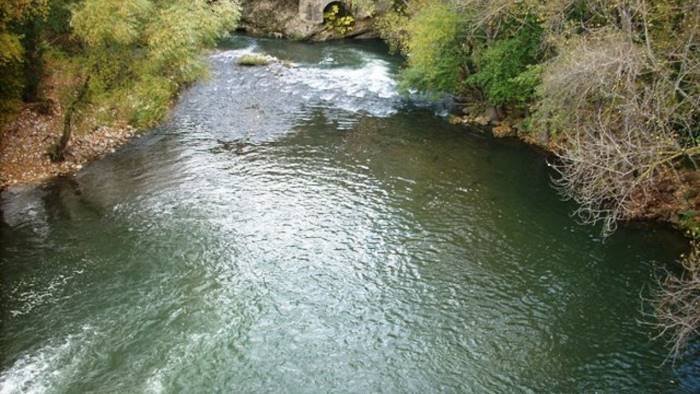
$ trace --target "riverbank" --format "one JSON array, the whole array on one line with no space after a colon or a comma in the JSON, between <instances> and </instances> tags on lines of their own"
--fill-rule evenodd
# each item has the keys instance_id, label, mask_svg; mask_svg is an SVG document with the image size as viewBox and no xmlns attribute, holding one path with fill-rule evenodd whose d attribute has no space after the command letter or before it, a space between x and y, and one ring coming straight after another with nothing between
<instances>
[{"instance_id":1,"label":"riverbank","mask_svg":"<svg viewBox=\"0 0 700 394\"><path fill-rule=\"evenodd\" d=\"M668 223L679 230L688 238L695 239L700 238L700 223L697 218L700 211L700 172L692 168L682 168L677 171L667 171L656 177L654 186L648 189L646 194L638 192L632 195L630 213L627 217L623 218L623 222L643 221ZM550 133L524 130L522 126L524 119L506 114L501 120L493 111L485 111L481 113L473 113L472 108L466 107L456 114L450 116L450 123L464 126L472 130L476 129L488 133L498 139L507 138L516 139L540 152L553 162L558 160L557 155L561 152L567 141L561 138L551 138Z\"/></svg>"},{"instance_id":2,"label":"riverbank","mask_svg":"<svg viewBox=\"0 0 700 394\"><path fill-rule=\"evenodd\" d=\"M0 117L3 121L0 147L0 186L31 182L76 171L84 164L110 152L130 138L137 129L151 129L164 118L181 90L206 76L206 65L202 54L237 27L240 14L239 3L230 1L163 4L124 2L99 2L86 0L74 3L52 2L10 4L0 8L0 14L7 16L0 23L0 54Z\"/></svg>"},{"instance_id":3,"label":"riverbank","mask_svg":"<svg viewBox=\"0 0 700 394\"><path fill-rule=\"evenodd\" d=\"M76 134L71 140L64 161L52 161L48 153L60 138L63 112L58 104L53 103L47 108L40 108L35 105L26 105L15 118L0 130L0 190L15 185L42 182L57 176L70 175L80 170L83 166L108 154L113 152L135 135L137 130L129 126L113 127L102 126L90 132Z\"/></svg>"}]
</instances>

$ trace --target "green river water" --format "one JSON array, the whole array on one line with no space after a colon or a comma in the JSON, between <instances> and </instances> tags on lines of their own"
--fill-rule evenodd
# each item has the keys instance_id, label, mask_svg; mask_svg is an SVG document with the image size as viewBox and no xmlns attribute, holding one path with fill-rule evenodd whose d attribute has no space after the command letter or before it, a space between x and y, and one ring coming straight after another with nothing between
<instances>
[{"instance_id":1,"label":"green river water","mask_svg":"<svg viewBox=\"0 0 700 394\"><path fill-rule=\"evenodd\" d=\"M672 264L685 245L678 235L664 228L627 226L603 243L596 228L578 225L549 182L552 174L542 157L518 143L492 139L446 123L440 105L398 95L395 78L400 63L379 42L306 44L238 37L211 54L211 76L184 93L169 120L110 156L88 166L73 177L3 191L0 202L0 393L49 392L223 392L691 392L700 390L700 362L663 363L668 349L654 335L644 298L655 288L655 276ZM272 54L295 65L245 68L236 65L237 57L252 52Z\"/></svg>"}]
</instances>

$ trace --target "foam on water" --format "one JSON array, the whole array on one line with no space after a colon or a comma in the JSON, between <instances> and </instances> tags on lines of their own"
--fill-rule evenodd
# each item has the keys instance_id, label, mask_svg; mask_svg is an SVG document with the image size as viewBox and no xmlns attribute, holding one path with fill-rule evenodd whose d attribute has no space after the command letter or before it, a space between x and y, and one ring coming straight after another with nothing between
<instances>
[{"instance_id":1,"label":"foam on water","mask_svg":"<svg viewBox=\"0 0 700 394\"><path fill-rule=\"evenodd\" d=\"M62 382L70 381L75 379L71 372L83 361L85 351L89 346L89 337L94 334L94 330L91 326L87 325L82 327L81 331L74 335L69 335L61 340L53 341L44 345L37 350L24 355L14 362L12 366L0 374L0 394L41 393L58 389Z\"/></svg>"},{"instance_id":2,"label":"foam on water","mask_svg":"<svg viewBox=\"0 0 700 394\"><path fill-rule=\"evenodd\" d=\"M350 112L363 112L378 117L387 117L397 112L401 104L395 79L390 73L388 62L378 59L370 59L360 68L291 68L283 79L284 83L294 88L295 94L306 94L305 98L312 101L316 100L331 107L335 107Z\"/></svg>"},{"instance_id":3,"label":"foam on water","mask_svg":"<svg viewBox=\"0 0 700 394\"><path fill-rule=\"evenodd\" d=\"M315 63L296 63L283 59L263 67L247 67L236 64L241 56L252 54L269 55L255 44L242 48L220 51L211 56L212 74L211 82L197 85L183 96L181 106L197 109L197 114L175 115L174 121L183 124L197 123L219 138L232 138L254 140L265 140L287 134L301 121L305 121L322 116L326 122L335 124L338 129L349 129L363 116L388 117L397 113L406 104L399 94L392 65L385 60L362 51L352 52L356 59L360 59L360 63L350 66L341 64L330 53Z\"/></svg>"},{"instance_id":4,"label":"foam on water","mask_svg":"<svg viewBox=\"0 0 700 394\"><path fill-rule=\"evenodd\" d=\"M210 56L212 60L220 60L227 61L238 60L241 56L255 53L259 53L258 46L253 44L244 48L222 51L220 51Z\"/></svg>"},{"instance_id":5,"label":"foam on water","mask_svg":"<svg viewBox=\"0 0 700 394\"><path fill-rule=\"evenodd\" d=\"M12 317L17 317L28 314L38 307L55 301L56 296L76 274L81 274L83 270L76 270L74 273L69 275L59 274L50 281L46 287L37 287L34 283L21 281L10 289L10 294L13 298L22 301L18 308L8 311Z\"/></svg>"}]
</instances>

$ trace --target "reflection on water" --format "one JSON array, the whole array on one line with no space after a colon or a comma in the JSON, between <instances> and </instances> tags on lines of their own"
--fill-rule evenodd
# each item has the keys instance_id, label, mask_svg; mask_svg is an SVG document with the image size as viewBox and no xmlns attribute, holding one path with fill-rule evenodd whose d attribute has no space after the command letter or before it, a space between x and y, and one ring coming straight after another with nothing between
<instances>
[{"instance_id":1,"label":"reflection on water","mask_svg":"<svg viewBox=\"0 0 700 394\"><path fill-rule=\"evenodd\" d=\"M106 159L90 165L77 176L38 187L12 189L1 194L0 392L167 391L319 392L432 391L556 391L697 391L698 364L662 365L666 351L661 343L651 341L652 329L643 323L641 294L648 295L656 269L672 262L684 242L663 229L624 229L603 244L594 229L577 225L549 186L546 165L525 147L500 143L455 127L396 94L396 60L374 43L303 44L241 38L212 55L212 77L186 92L169 122ZM268 53L293 63L294 67L243 68L235 65L236 56L249 51Z\"/></svg>"}]
</instances>

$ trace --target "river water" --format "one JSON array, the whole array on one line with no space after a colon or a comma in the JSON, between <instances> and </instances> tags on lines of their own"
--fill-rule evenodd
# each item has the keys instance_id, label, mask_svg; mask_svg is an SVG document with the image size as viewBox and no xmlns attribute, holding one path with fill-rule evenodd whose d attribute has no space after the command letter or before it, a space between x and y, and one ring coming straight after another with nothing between
<instances>
[{"instance_id":1,"label":"river water","mask_svg":"<svg viewBox=\"0 0 700 394\"><path fill-rule=\"evenodd\" d=\"M544 392L679 392L699 390L700 362L664 363L667 348L653 337L645 298L655 286L655 276L680 254L684 243L675 233L659 228L625 228L603 243L595 228L578 225L569 215L573 206L561 201L550 185L550 173L543 158L517 143L497 141L446 123L437 106L399 96L395 79L400 62L379 43L306 44L238 37L214 52L210 78L185 91L168 122L110 156L90 165L75 176L32 187L18 187L2 193L0 235L0 392ZM271 54L292 64L256 68L237 67L236 58L250 52Z\"/></svg>"}]
</instances>

